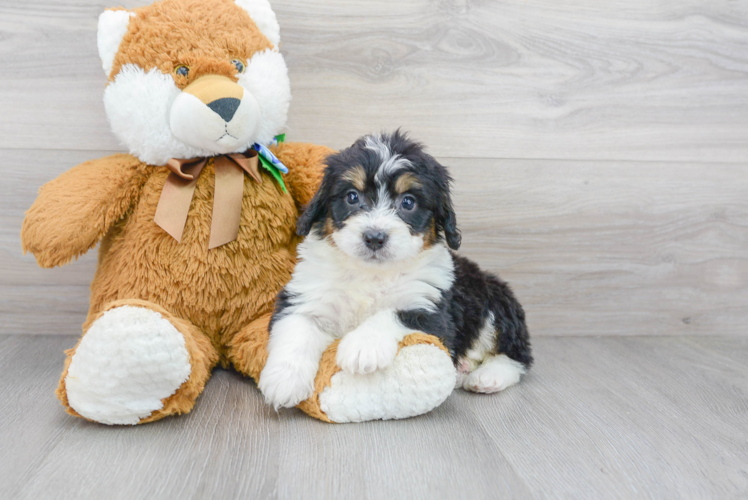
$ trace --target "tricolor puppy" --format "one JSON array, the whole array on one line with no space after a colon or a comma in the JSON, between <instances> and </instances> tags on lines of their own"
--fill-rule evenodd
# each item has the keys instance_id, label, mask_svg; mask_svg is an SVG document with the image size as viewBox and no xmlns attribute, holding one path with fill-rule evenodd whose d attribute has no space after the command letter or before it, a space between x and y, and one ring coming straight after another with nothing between
<instances>
[{"instance_id":1,"label":"tricolor puppy","mask_svg":"<svg viewBox=\"0 0 748 500\"><path fill-rule=\"evenodd\" d=\"M351 147L329 157L324 178L318 191L297 224L298 235L309 235L298 248L299 260L289 284L281 291L270 326L269 357L258 384L267 401L277 408L293 406L311 396L321 354L335 339L342 338L337 351L337 364L347 372L367 374L386 367L395 359L399 341L412 332L424 332L438 336L449 350L458 369L458 384L470 391L489 393L500 391L518 382L533 361L523 310L508 285L493 275L480 270L476 264L449 251L458 249L461 240L450 198L451 179L446 169L403 133L362 137Z\"/></svg>"}]
</instances>

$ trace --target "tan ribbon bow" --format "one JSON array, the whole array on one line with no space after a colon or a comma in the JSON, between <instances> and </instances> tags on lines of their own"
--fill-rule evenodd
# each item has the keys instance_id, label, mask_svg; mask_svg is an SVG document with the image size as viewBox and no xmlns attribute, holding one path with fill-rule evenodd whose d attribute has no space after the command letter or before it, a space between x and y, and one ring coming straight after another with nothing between
<instances>
[{"instance_id":1,"label":"tan ribbon bow","mask_svg":"<svg viewBox=\"0 0 748 500\"><path fill-rule=\"evenodd\" d=\"M209 250L235 240L238 235L241 217L244 177L244 171L258 182L263 183L258 168L258 153L253 148L244 152L213 157L215 169L215 185L209 245ZM210 158L198 158L189 160L173 159L168 161L167 166L171 171L163 187L155 215L154 222L180 243L198 178Z\"/></svg>"}]
</instances>

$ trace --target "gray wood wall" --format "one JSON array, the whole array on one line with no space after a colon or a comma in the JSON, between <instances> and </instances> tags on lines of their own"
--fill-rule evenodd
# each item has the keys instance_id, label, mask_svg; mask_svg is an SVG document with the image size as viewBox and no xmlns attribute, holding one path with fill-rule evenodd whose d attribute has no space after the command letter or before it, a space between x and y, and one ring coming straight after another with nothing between
<instances>
[{"instance_id":1,"label":"gray wood wall","mask_svg":"<svg viewBox=\"0 0 748 500\"><path fill-rule=\"evenodd\" d=\"M401 126L423 141L454 172L459 219L464 235L463 252L510 281L526 308L533 335L745 335L748 318L748 3L728 0L456 0L362 1L273 1L282 29L282 49L288 61L294 93L287 138L343 147L364 133ZM24 210L32 203L38 187L79 162L121 150L107 124L101 100L105 80L96 51L97 15L107 6L137 7L148 1L0 0L0 333L70 334L78 332L87 308L88 286L95 267L95 252L70 265L54 270L38 270L32 255L22 256L18 234Z\"/></svg>"}]
</instances>

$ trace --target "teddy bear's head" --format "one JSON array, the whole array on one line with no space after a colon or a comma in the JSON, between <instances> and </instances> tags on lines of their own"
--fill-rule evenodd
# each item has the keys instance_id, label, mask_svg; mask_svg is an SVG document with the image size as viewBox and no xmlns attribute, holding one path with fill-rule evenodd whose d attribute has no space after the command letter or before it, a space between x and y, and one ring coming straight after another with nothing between
<instances>
[{"instance_id":1,"label":"teddy bear's head","mask_svg":"<svg viewBox=\"0 0 748 500\"><path fill-rule=\"evenodd\" d=\"M104 97L106 112L113 131L130 152L144 162L162 166L171 158L194 158L245 151L254 143L267 144L285 125L291 95L286 65L278 49L280 35L277 20L267 0L162 0L149 6L130 11L122 9L106 10L98 20L98 47L104 70L109 78Z\"/></svg>"}]
</instances>

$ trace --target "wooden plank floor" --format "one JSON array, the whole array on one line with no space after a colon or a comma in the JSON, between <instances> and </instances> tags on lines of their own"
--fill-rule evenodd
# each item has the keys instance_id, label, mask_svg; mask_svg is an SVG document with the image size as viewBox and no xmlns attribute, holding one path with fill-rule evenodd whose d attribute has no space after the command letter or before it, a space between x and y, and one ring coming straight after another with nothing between
<instances>
[{"instance_id":1,"label":"wooden plank floor","mask_svg":"<svg viewBox=\"0 0 748 500\"><path fill-rule=\"evenodd\" d=\"M440 408L423 417L401 421L332 425L315 421L295 410L276 413L264 405L253 383L233 372L217 370L191 414L137 427L106 427L66 415L53 395L63 360L62 350L75 344L75 336L0 335L0 498L35 499L300 498L409 498L745 498L748 493L748 337L536 338L536 366L521 384L500 395L486 396L456 391Z\"/></svg>"}]
</instances>

